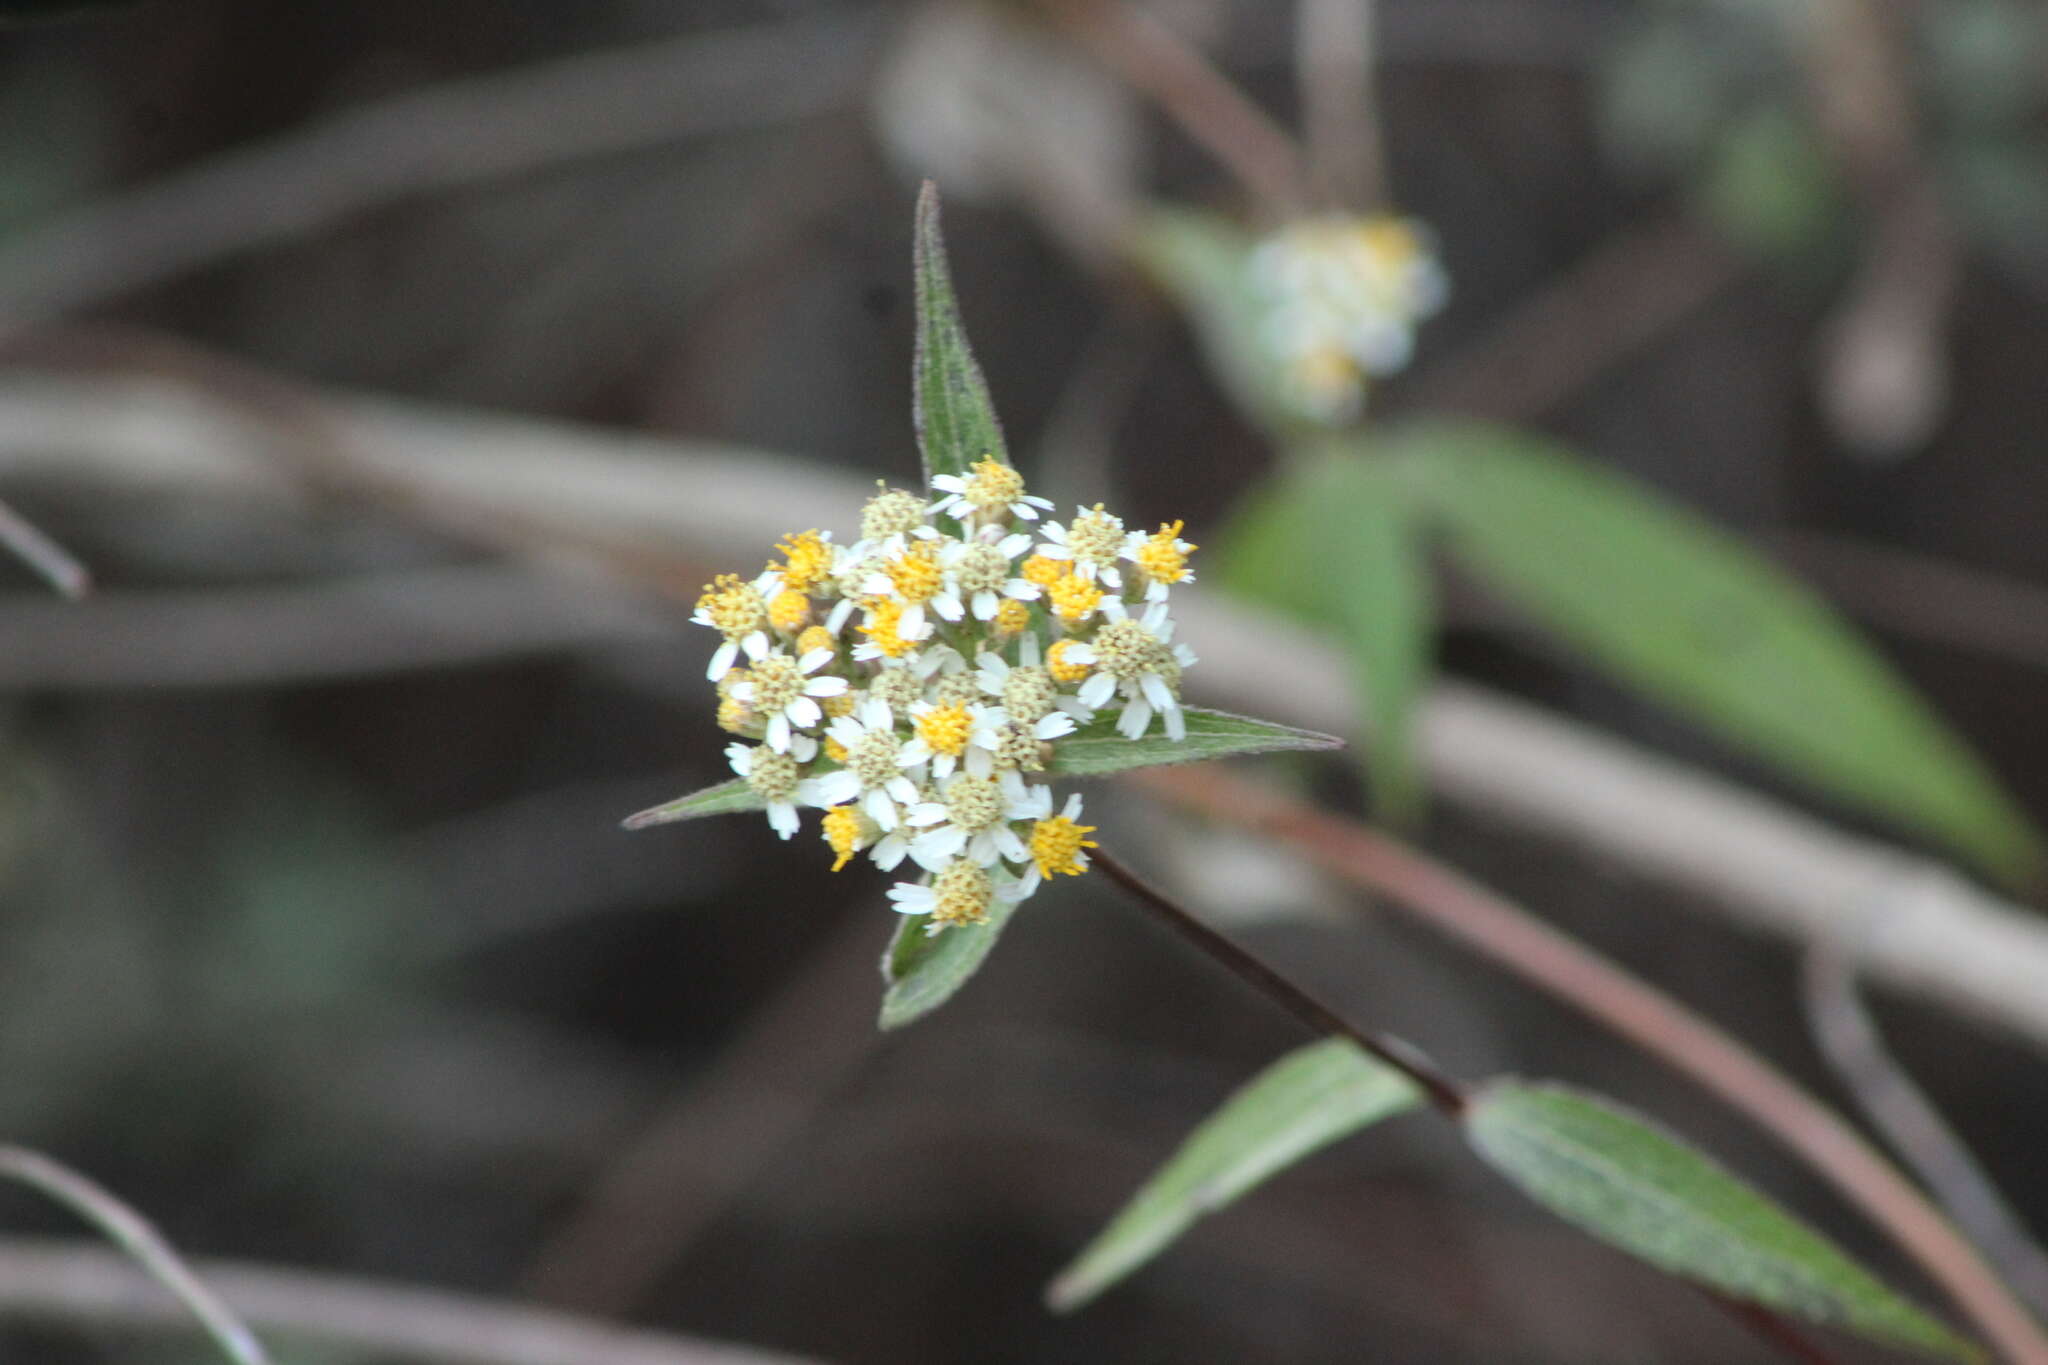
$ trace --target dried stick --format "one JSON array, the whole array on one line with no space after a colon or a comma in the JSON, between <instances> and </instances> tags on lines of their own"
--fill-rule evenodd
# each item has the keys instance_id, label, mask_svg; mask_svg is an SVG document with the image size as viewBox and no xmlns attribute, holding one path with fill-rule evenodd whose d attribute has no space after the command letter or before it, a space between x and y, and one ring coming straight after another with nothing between
<instances>
[{"instance_id":1,"label":"dried stick","mask_svg":"<svg viewBox=\"0 0 2048 1365\"><path fill-rule=\"evenodd\" d=\"M1677 1001L1482 887L1354 821L1327 814L1207 766L1137 773L1129 780L1179 806L1274 837L1333 874L1381 896L1574 1008L1694 1080L1756 1123L1841 1192L1919 1266L2015 1365L2048 1365L2048 1336L1977 1251L1909 1181L1850 1126L1759 1056Z\"/></svg>"},{"instance_id":2,"label":"dried stick","mask_svg":"<svg viewBox=\"0 0 2048 1365\"><path fill-rule=\"evenodd\" d=\"M642 1330L505 1301L324 1273L208 1259L197 1268L249 1320L274 1337L342 1348L353 1354L439 1365L818 1365L815 1359ZM51 1239L0 1239L0 1317L153 1326L182 1320L183 1314L152 1279L112 1252Z\"/></svg>"},{"instance_id":3,"label":"dried stick","mask_svg":"<svg viewBox=\"0 0 2048 1365\"><path fill-rule=\"evenodd\" d=\"M1038 0L1041 9L1104 65L1150 97L1192 138L1229 170L1270 215L1289 216L1299 211L1305 202L1305 178L1298 149L1286 131L1179 35L1130 0Z\"/></svg>"},{"instance_id":4,"label":"dried stick","mask_svg":"<svg viewBox=\"0 0 2048 1365\"><path fill-rule=\"evenodd\" d=\"M14 1145L0 1145L0 1176L34 1188L96 1227L137 1262L151 1278L175 1295L229 1359L239 1365L269 1365L269 1357L248 1327L196 1276L152 1224L97 1183L40 1153Z\"/></svg>"},{"instance_id":5,"label":"dried stick","mask_svg":"<svg viewBox=\"0 0 2048 1365\"><path fill-rule=\"evenodd\" d=\"M26 563L67 599L78 600L90 592L92 584L91 573L54 540L4 502L0 502L0 544Z\"/></svg>"},{"instance_id":6,"label":"dried stick","mask_svg":"<svg viewBox=\"0 0 2048 1365\"><path fill-rule=\"evenodd\" d=\"M1388 198L1385 146L1377 98L1377 0L1298 0L1295 64L1302 103L1302 120L1310 172L1317 189L1341 205L1358 210L1382 210Z\"/></svg>"},{"instance_id":7,"label":"dried stick","mask_svg":"<svg viewBox=\"0 0 2048 1365\"><path fill-rule=\"evenodd\" d=\"M1819 941L1805 954L1804 993L1810 1027L1825 1058L1873 1126L1907 1162L1957 1223L2037 1311L2048 1306L2048 1258L1969 1149L1912 1077L1891 1055L1857 991L1853 955L1838 941Z\"/></svg>"}]
</instances>

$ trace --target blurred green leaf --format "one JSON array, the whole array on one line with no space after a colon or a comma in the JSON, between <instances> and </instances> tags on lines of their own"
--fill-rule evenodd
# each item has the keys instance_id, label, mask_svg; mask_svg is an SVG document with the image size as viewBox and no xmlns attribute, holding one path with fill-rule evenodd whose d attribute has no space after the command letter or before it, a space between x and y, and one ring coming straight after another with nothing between
<instances>
[{"instance_id":1,"label":"blurred green leaf","mask_svg":"<svg viewBox=\"0 0 2048 1365\"><path fill-rule=\"evenodd\" d=\"M1832 163L1814 127L1787 109L1772 104L1736 119L1720 130L1694 188L1708 216L1723 232L1752 251L1776 258L1793 258L1824 243L1841 221L1847 203Z\"/></svg>"},{"instance_id":2,"label":"blurred green leaf","mask_svg":"<svg viewBox=\"0 0 2048 1365\"><path fill-rule=\"evenodd\" d=\"M999 890L984 924L951 926L934 935L928 932L932 921L928 915L903 916L881 962L886 987L878 1026L889 1031L915 1021L950 999L982 965L1016 908L1017 901L1003 898Z\"/></svg>"},{"instance_id":3,"label":"blurred green leaf","mask_svg":"<svg viewBox=\"0 0 2048 1365\"><path fill-rule=\"evenodd\" d=\"M1734 1298L1934 1356L1963 1361L1981 1360L1983 1353L1883 1285L1831 1243L1693 1148L1608 1101L1556 1085L1498 1081L1478 1093L1462 1120L1469 1141L1483 1159L1545 1208L1591 1234L1668 1272Z\"/></svg>"},{"instance_id":4,"label":"blurred green leaf","mask_svg":"<svg viewBox=\"0 0 2048 1365\"><path fill-rule=\"evenodd\" d=\"M1185 740L1172 740L1158 730L1134 741L1115 732L1116 714L1106 713L1058 742L1047 775L1078 777L1105 775L1133 769L1281 751L1328 750L1342 747L1343 741L1330 735L1222 712L1190 707L1183 709L1187 730Z\"/></svg>"},{"instance_id":5,"label":"blurred green leaf","mask_svg":"<svg viewBox=\"0 0 2048 1365\"><path fill-rule=\"evenodd\" d=\"M1324 1147L1371 1124L1414 1107L1420 1098L1412 1084L1342 1039L1329 1039L1297 1050L1278 1060L1236 1093L1196 1129L1115 1218L1047 1290L1048 1303L1061 1313L1079 1308L1150 1260L1203 1216L1223 1208L1276 1173Z\"/></svg>"},{"instance_id":6,"label":"blurred green leaf","mask_svg":"<svg viewBox=\"0 0 2048 1365\"><path fill-rule=\"evenodd\" d=\"M743 779L736 778L632 815L622 822L626 830L637 830L656 825L715 815L763 810L766 804Z\"/></svg>"},{"instance_id":7,"label":"blurred green leaf","mask_svg":"<svg viewBox=\"0 0 2048 1365\"><path fill-rule=\"evenodd\" d=\"M973 463L987 459L1009 463L1000 427L984 377L970 350L952 286L941 229L937 187L927 180L917 204L914 243L916 329L913 410L927 488L934 475L963 475Z\"/></svg>"},{"instance_id":8,"label":"blurred green leaf","mask_svg":"<svg viewBox=\"0 0 2048 1365\"><path fill-rule=\"evenodd\" d=\"M1739 744L1826 789L1941 841L2006 879L2021 882L2039 868L2037 835L1981 764L1881 659L1813 593L1710 524L1545 440L1481 424L1440 424L1414 430L1399 442L1460 561L1596 663Z\"/></svg>"},{"instance_id":9,"label":"blurred green leaf","mask_svg":"<svg viewBox=\"0 0 2048 1365\"><path fill-rule=\"evenodd\" d=\"M1424 789L1414 745L1413 716L1430 674L1434 613L1420 520L1402 469L1364 458L1347 448L1305 457L1273 479L1231 525L1219 556L1222 579L1230 589L1322 628L1335 627L1356 666L1365 719L1368 776L1379 809L1389 820L1407 820L1420 813Z\"/></svg>"},{"instance_id":10,"label":"blurred green leaf","mask_svg":"<svg viewBox=\"0 0 2048 1365\"><path fill-rule=\"evenodd\" d=\"M1135 261L1184 309L1228 396L1249 419L1275 433L1302 429L1311 422L1289 397L1274 360L1260 341L1267 309L1251 287L1247 261L1254 240L1235 224L1217 215L1181 210L1160 210L1144 217L1130 242Z\"/></svg>"}]
</instances>

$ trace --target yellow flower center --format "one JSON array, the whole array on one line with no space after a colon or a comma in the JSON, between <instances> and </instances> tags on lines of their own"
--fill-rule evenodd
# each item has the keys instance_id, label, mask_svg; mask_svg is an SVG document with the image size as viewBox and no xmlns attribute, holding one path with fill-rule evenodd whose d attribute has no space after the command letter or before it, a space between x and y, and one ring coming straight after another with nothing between
<instances>
[{"instance_id":1,"label":"yellow flower center","mask_svg":"<svg viewBox=\"0 0 2048 1365\"><path fill-rule=\"evenodd\" d=\"M879 541L893 534L906 534L924 524L926 503L921 496L902 490L891 490L884 487L876 496L868 500L863 509L860 527L862 540Z\"/></svg>"},{"instance_id":2,"label":"yellow flower center","mask_svg":"<svg viewBox=\"0 0 2048 1365\"><path fill-rule=\"evenodd\" d=\"M786 559L783 575L787 589L806 594L830 576L833 562L833 551L816 529L787 535L777 547Z\"/></svg>"},{"instance_id":3,"label":"yellow flower center","mask_svg":"<svg viewBox=\"0 0 2048 1365\"><path fill-rule=\"evenodd\" d=\"M1067 661L1066 656L1077 642L1063 638L1049 648L1046 657L1046 669L1056 681L1064 683L1074 683L1084 680L1091 670L1088 664Z\"/></svg>"},{"instance_id":4,"label":"yellow flower center","mask_svg":"<svg viewBox=\"0 0 2048 1365\"><path fill-rule=\"evenodd\" d=\"M799 657L821 648L837 652L837 642L831 632L821 625L814 625L805 628L798 637L796 643L796 651Z\"/></svg>"},{"instance_id":5,"label":"yellow flower center","mask_svg":"<svg viewBox=\"0 0 2048 1365\"><path fill-rule=\"evenodd\" d=\"M843 765L847 762L849 753L846 746L828 735L823 741L823 749L828 758Z\"/></svg>"},{"instance_id":6,"label":"yellow flower center","mask_svg":"<svg viewBox=\"0 0 2048 1365\"><path fill-rule=\"evenodd\" d=\"M809 600L804 593L793 588L785 588L774 596L768 607L769 622L778 630L784 632L793 632L804 626L810 615Z\"/></svg>"},{"instance_id":7,"label":"yellow flower center","mask_svg":"<svg viewBox=\"0 0 2048 1365\"><path fill-rule=\"evenodd\" d=\"M916 732L935 753L951 755L957 757L964 753L971 733L972 723L966 706L956 704L933 707L915 720Z\"/></svg>"},{"instance_id":8,"label":"yellow flower center","mask_svg":"<svg viewBox=\"0 0 2048 1365\"><path fill-rule=\"evenodd\" d=\"M1086 869L1078 860L1081 850L1098 846L1096 842L1085 837L1098 827L1081 825L1063 815L1035 821L1029 845L1031 854L1043 876L1078 875Z\"/></svg>"},{"instance_id":9,"label":"yellow flower center","mask_svg":"<svg viewBox=\"0 0 2048 1365\"><path fill-rule=\"evenodd\" d=\"M904 604L891 598L870 599L868 620L856 628L864 634L888 657L899 657L912 650L913 642L904 640L898 632Z\"/></svg>"},{"instance_id":10,"label":"yellow flower center","mask_svg":"<svg viewBox=\"0 0 2048 1365\"><path fill-rule=\"evenodd\" d=\"M1118 556L1124 543L1123 524L1120 519L1106 512L1100 503L1094 509L1076 517L1067 529L1067 544L1077 561L1101 565L1111 564Z\"/></svg>"},{"instance_id":11,"label":"yellow flower center","mask_svg":"<svg viewBox=\"0 0 2048 1365\"><path fill-rule=\"evenodd\" d=\"M936 925L965 925L985 922L992 895L992 884L987 871L968 858L958 856L937 874L932 884L937 898L931 916Z\"/></svg>"},{"instance_id":12,"label":"yellow flower center","mask_svg":"<svg viewBox=\"0 0 2048 1365\"><path fill-rule=\"evenodd\" d=\"M1024 602L1012 599L1006 599L998 606L993 622L995 630L1006 637L1021 634L1030 624L1030 610Z\"/></svg>"},{"instance_id":13,"label":"yellow flower center","mask_svg":"<svg viewBox=\"0 0 2048 1365\"><path fill-rule=\"evenodd\" d=\"M1015 469L991 459L985 459L973 464L971 477L967 480L963 495L972 506L984 513L1005 510L1024 495L1024 482Z\"/></svg>"},{"instance_id":14,"label":"yellow flower center","mask_svg":"<svg viewBox=\"0 0 2048 1365\"><path fill-rule=\"evenodd\" d=\"M1096 610L1103 595L1101 589L1091 581L1069 574L1056 581L1047 591L1047 596L1058 615L1069 624L1080 623Z\"/></svg>"},{"instance_id":15,"label":"yellow flower center","mask_svg":"<svg viewBox=\"0 0 2048 1365\"><path fill-rule=\"evenodd\" d=\"M1050 587L1069 573L1071 566L1068 560L1048 557L1040 554L1033 554L1024 561L1019 572L1024 579L1044 589Z\"/></svg>"},{"instance_id":16,"label":"yellow flower center","mask_svg":"<svg viewBox=\"0 0 2048 1365\"><path fill-rule=\"evenodd\" d=\"M819 699L820 708L828 718L836 718L852 714L858 705L859 699L858 694L850 690Z\"/></svg>"},{"instance_id":17,"label":"yellow flower center","mask_svg":"<svg viewBox=\"0 0 2048 1365\"><path fill-rule=\"evenodd\" d=\"M1185 524L1179 520L1162 525L1159 531L1145 540L1135 552L1135 561L1141 570L1156 581L1169 584L1179 582L1185 576L1188 553L1198 547L1190 545L1183 550L1178 539Z\"/></svg>"},{"instance_id":18,"label":"yellow flower center","mask_svg":"<svg viewBox=\"0 0 2048 1365\"><path fill-rule=\"evenodd\" d=\"M939 592L943 579L942 571L936 560L936 548L931 542L919 542L889 564L885 572L905 603L924 603Z\"/></svg>"},{"instance_id":19,"label":"yellow flower center","mask_svg":"<svg viewBox=\"0 0 2048 1365\"><path fill-rule=\"evenodd\" d=\"M759 591L735 574L721 574L706 586L696 605L714 627L731 640L736 640L759 627L765 615L766 608Z\"/></svg>"},{"instance_id":20,"label":"yellow flower center","mask_svg":"<svg viewBox=\"0 0 2048 1365\"><path fill-rule=\"evenodd\" d=\"M744 703L728 696L719 701L716 716L716 722L720 728L735 734L748 734L754 729L752 713Z\"/></svg>"},{"instance_id":21,"label":"yellow flower center","mask_svg":"<svg viewBox=\"0 0 2048 1365\"><path fill-rule=\"evenodd\" d=\"M848 805L829 807L822 816L822 832L836 858L830 870L837 872L865 846L864 832L860 815L855 807Z\"/></svg>"}]
</instances>

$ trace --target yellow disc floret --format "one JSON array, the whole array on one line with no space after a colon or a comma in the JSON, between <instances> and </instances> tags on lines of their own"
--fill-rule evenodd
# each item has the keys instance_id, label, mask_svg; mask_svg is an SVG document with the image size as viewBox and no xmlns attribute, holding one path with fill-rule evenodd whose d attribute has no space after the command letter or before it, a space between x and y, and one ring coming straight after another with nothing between
<instances>
[{"instance_id":1,"label":"yellow disc floret","mask_svg":"<svg viewBox=\"0 0 2048 1365\"><path fill-rule=\"evenodd\" d=\"M1076 561L1099 565L1109 565L1117 558L1124 544L1124 530L1122 520L1105 511L1099 502L1094 508L1076 517L1067 529L1067 545Z\"/></svg>"},{"instance_id":2,"label":"yellow disc floret","mask_svg":"<svg viewBox=\"0 0 2048 1365\"><path fill-rule=\"evenodd\" d=\"M1093 582L1070 574L1056 581L1047 591L1048 600L1062 620L1071 625L1084 621L1096 610L1103 596L1102 590Z\"/></svg>"},{"instance_id":3,"label":"yellow disc floret","mask_svg":"<svg viewBox=\"0 0 2048 1365\"><path fill-rule=\"evenodd\" d=\"M1030 610L1024 602L1013 599L1005 599L998 607L992 623L995 630L1003 636L1014 636L1022 633L1030 625Z\"/></svg>"},{"instance_id":4,"label":"yellow disc floret","mask_svg":"<svg viewBox=\"0 0 2048 1365\"><path fill-rule=\"evenodd\" d=\"M836 652L838 645L831 631L821 625L812 625L804 629L798 636L796 643L796 651L799 658L817 649L824 649Z\"/></svg>"},{"instance_id":5,"label":"yellow disc floret","mask_svg":"<svg viewBox=\"0 0 2048 1365\"><path fill-rule=\"evenodd\" d=\"M886 657L900 657L912 650L914 643L901 638L899 630L904 604L891 598L875 598L868 601L868 620L857 627Z\"/></svg>"},{"instance_id":6,"label":"yellow disc floret","mask_svg":"<svg viewBox=\"0 0 2048 1365\"><path fill-rule=\"evenodd\" d=\"M859 703L859 694L850 690L819 699L820 708L829 719L853 714Z\"/></svg>"},{"instance_id":7,"label":"yellow disc floret","mask_svg":"<svg viewBox=\"0 0 2048 1365\"><path fill-rule=\"evenodd\" d=\"M1077 875L1085 871L1086 865L1081 859L1081 850L1097 847L1097 842L1085 837L1098 827L1081 825L1063 814L1035 822L1029 844L1031 856L1044 876Z\"/></svg>"},{"instance_id":8,"label":"yellow disc floret","mask_svg":"<svg viewBox=\"0 0 2048 1365\"><path fill-rule=\"evenodd\" d=\"M766 606L759 591L736 574L720 574L706 587L695 605L698 611L729 640L735 641L761 627L766 615Z\"/></svg>"},{"instance_id":9,"label":"yellow disc floret","mask_svg":"<svg viewBox=\"0 0 2048 1365\"><path fill-rule=\"evenodd\" d=\"M782 573L786 588L801 593L808 593L830 577L834 559L832 548L822 537L819 531L813 529L785 536L777 548L786 558Z\"/></svg>"},{"instance_id":10,"label":"yellow disc floret","mask_svg":"<svg viewBox=\"0 0 2048 1365\"><path fill-rule=\"evenodd\" d=\"M866 833L861 815L856 807L849 805L829 807L822 816L822 833L835 856L831 871L838 872L867 844Z\"/></svg>"},{"instance_id":11,"label":"yellow disc floret","mask_svg":"<svg viewBox=\"0 0 2048 1365\"><path fill-rule=\"evenodd\" d=\"M1090 664L1069 661L1066 657L1076 642L1063 638L1051 645L1046 656L1046 669L1057 682L1073 683L1083 681L1091 671Z\"/></svg>"},{"instance_id":12,"label":"yellow disc floret","mask_svg":"<svg viewBox=\"0 0 2048 1365\"><path fill-rule=\"evenodd\" d=\"M1168 584L1177 583L1185 577L1188 554L1197 548L1178 539L1185 523L1178 521L1162 524L1160 530L1142 542L1134 552L1134 559L1139 568L1155 581Z\"/></svg>"},{"instance_id":13,"label":"yellow disc floret","mask_svg":"<svg viewBox=\"0 0 2048 1365\"><path fill-rule=\"evenodd\" d=\"M861 538L868 541L881 541L892 535L907 534L924 524L926 504L924 499L914 493L884 487L864 505L860 524Z\"/></svg>"},{"instance_id":14,"label":"yellow disc floret","mask_svg":"<svg viewBox=\"0 0 2048 1365\"><path fill-rule=\"evenodd\" d=\"M787 633L796 631L804 627L810 616L810 605L808 597L801 591L786 587L771 599L768 606L768 615L770 622L777 630Z\"/></svg>"},{"instance_id":15,"label":"yellow disc floret","mask_svg":"<svg viewBox=\"0 0 2048 1365\"><path fill-rule=\"evenodd\" d=\"M935 877L932 884L935 899L931 913L934 926L985 923L992 896L992 884L988 872L971 859L963 856L954 858Z\"/></svg>"},{"instance_id":16,"label":"yellow disc floret","mask_svg":"<svg viewBox=\"0 0 2048 1365\"><path fill-rule=\"evenodd\" d=\"M918 735L934 753L961 756L966 749L972 729L972 721L966 705L953 704L932 707L913 722Z\"/></svg>"},{"instance_id":17,"label":"yellow disc floret","mask_svg":"<svg viewBox=\"0 0 2048 1365\"><path fill-rule=\"evenodd\" d=\"M1072 564L1068 560L1033 554L1026 559L1020 569L1021 577L1043 589L1049 588L1070 572Z\"/></svg>"},{"instance_id":18,"label":"yellow disc floret","mask_svg":"<svg viewBox=\"0 0 2048 1365\"><path fill-rule=\"evenodd\" d=\"M937 594L943 582L943 572L937 561L937 547L929 541L920 541L907 549L903 554L887 564L885 572L901 598L907 604L924 603Z\"/></svg>"},{"instance_id":19,"label":"yellow disc floret","mask_svg":"<svg viewBox=\"0 0 2048 1365\"><path fill-rule=\"evenodd\" d=\"M1003 512L1024 496L1025 488L1021 475L1013 468L989 457L973 464L962 495L969 504L984 514Z\"/></svg>"}]
</instances>

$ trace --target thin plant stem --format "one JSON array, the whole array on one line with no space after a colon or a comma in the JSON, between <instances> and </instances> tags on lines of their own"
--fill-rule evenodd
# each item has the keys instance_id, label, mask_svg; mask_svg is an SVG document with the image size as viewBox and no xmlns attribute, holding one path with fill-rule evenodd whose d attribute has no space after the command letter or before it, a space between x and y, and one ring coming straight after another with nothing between
<instances>
[{"instance_id":1,"label":"thin plant stem","mask_svg":"<svg viewBox=\"0 0 2048 1365\"><path fill-rule=\"evenodd\" d=\"M1791 1359L1810 1365L1839 1365L1838 1359L1820 1348L1794 1329L1783 1317L1765 1308L1708 1291L1703 1291L1708 1299L1757 1338L1773 1347Z\"/></svg>"},{"instance_id":2,"label":"thin plant stem","mask_svg":"<svg viewBox=\"0 0 2048 1365\"><path fill-rule=\"evenodd\" d=\"M1100 847L1091 854L1091 862L1172 930L1320 1034L1344 1038L1414 1083L1432 1105L1448 1117L1458 1119L1469 1104L1463 1087L1429 1062L1414 1047L1397 1038L1365 1032L1256 955L1204 923Z\"/></svg>"},{"instance_id":3,"label":"thin plant stem","mask_svg":"<svg viewBox=\"0 0 2048 1365\"><path fill-rule=\"evenodd\" d=\"M1291 216L1303 206L1305 183L1300 151L1288 133L1178 34L1130 0L1039 0L1040 8L1094 57L1133 87L1147 94L1183 131L1229 170L1269 213Z\"/></svg>"},{"instance_id":4,"label":"thin plant stem","mask_svg":"<svg viewBox=\"0 0 2048 1365\"><path fill-rule=\"evenodd\" d=\"M91 572L58 543L5 502L0 502L0 543L33 569L63 596L76 601L91 592L92 580Z\"/></svg>"},{"instance_id":5,"label":"thin plant stem","mask_svg":"<svg viewBox=\"0 0 2048 1365\"><path fill-rule=\"evenodd\" d=\"M1490 891L1358 822L1331 815L1205 765L1200 768L1156 769L1132 775L1137 784L1183 807L1288 843L1325 870L1384 898L1572 1007L1699 1084L1745 1115L1837 1189L1919 1267L2014 1365L2048 1365L2048 1334L1978 1251L1908 1179L1850 1125L1755 1053L1676 1000Z\"/></svg>"},{"instance_id":6,"label":"thin plant stem","mask_svg":"<svg viewBox=\"0 0 2048 1365\"><path fill-rule=\"evenodd\" d=\"M145 1218L93 1181L40 1153L14 1145L0 1145L0 1176L33 1188L68 1208L107 1236L184 1304L234 1365L269 1365L269 1358L253 1333L189 1268L178 1254Z\"/></svg>"},{"instance_id":7,"label":"thin plant stem","mask_svg":"<svg viewBox=\"0 0 2048 1365\"><path fill-rule=\"evenodd\" d=\"M1384 140L1377 98L1376 38L1377 0L1299 0L1296 21L1296 66L1309 171L1318 190L1345 207L1360 210L1382 210L1387 200Z\"/></svg>"}]
</instances>

